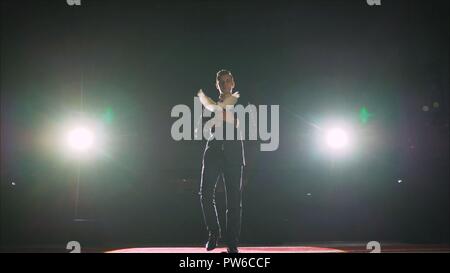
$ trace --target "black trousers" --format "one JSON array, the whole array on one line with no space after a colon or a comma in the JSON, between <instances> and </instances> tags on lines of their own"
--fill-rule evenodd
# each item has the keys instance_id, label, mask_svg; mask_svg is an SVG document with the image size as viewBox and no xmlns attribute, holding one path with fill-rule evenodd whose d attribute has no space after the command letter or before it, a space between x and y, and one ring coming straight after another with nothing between
<instances>
[{"instance_id":1,"label":"black trousers","mask_svg":"<svg viewBox=\"0 0 450 273\"><path fill-rule=\"evenodd\" d=\"M243 146L240 141L212 140L207 143L203 156L202 171L200 189L200 197L204 220L208 231L211 235L221 236L223 230L219 222L215 199L215 191L218 182L222 179L224 183L226 196L226 217L225 240L228 245L233 246L237 246L239 240L241 228L242 208L242 185L243 181L244 165L242 161L242 152Z\"/></svg>"}]
</instances>

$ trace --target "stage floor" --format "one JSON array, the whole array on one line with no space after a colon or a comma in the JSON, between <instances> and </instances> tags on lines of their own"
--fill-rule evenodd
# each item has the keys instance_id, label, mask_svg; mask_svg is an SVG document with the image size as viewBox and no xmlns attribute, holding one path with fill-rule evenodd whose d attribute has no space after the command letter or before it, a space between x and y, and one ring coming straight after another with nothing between
<instances>
[{"instance_id":1,"label":"stage floor","mask_svg":"<svg viewBox=\"0 0 450 273\"><path fill-rule=\"evenodd\" d=\"M367 243L359 242L330 242L326 243L295 243L288 245L257 245L243 245L239 247L240 253L368 253L372 251L367 248ZM207 252L204 247L199 245L173 246L154 246L143 244L120 244L101 247L82 246L82 253L221 253L226 252L226 248L221 245L213 251ZM391 243L381 242L381 253L450 253L450 245L417 244ZM3 246L0 251L3 253L69 253L64 244L58 245L40 245L7 247Z\"/></svg>"},{"instance_id":2,"label":"stage floor","mask_svg":"<svg viewBox=\"0 0 450 273\"><path fill-rule=\"evenodd\" d=\"M317 247L311 247L303 246L293 247L295 246L289 247L284 246L282 247L239 247L240 253L339 253L344 251L338 249ZM226 252L226 248L220 247L208 252L202 247L146 247L142 248L129 248L107 251L107 253L221 253Z\"/></svg>"},{"instance_id":3,"label":"stage floor","mask_svg":"<svg viewBox=\"0 0 450 273\"><path fill-rule=\"evenodd\" d=\"M303 245L281 246L245 246L239 247L240 253L369 253L373 250L367 248L366 244L360 243L328 243L330 244L316 245ZM208 252L202 247L131 247L129 248L122 248L103 251L106 253L221 253L226 252L226 247L219 247L212 251ZM450 247L446 245L427 245L405 244L381 244L381 253L450 253Z\"/></svg>"}]
</instances>

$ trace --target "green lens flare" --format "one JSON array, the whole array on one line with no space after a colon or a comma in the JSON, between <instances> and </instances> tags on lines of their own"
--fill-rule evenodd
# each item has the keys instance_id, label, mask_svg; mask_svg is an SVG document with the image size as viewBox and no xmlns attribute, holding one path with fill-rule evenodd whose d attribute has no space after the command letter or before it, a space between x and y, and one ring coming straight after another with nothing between
<instances>
[{"instance_id":1,"label":"green lens flare","mask_svg":"<svg viewBox=\"0 0 450 273\"><path fill-rule=\"evenodd\" d=\"M108 107L105 111L102 116L102 119L105 123L110 124L113 122L114 118L114 112L113 112L111 107Z\"/></svg>"},{"instance_id":2,"label":"green lens flare","mask_svg":"<svg viewBox=\"0 0 450 273\"><path fill-rule=\"evenodd\" d=\"M359 118L361 123L366 125L369 120L373 115L372 113L368 112L367 108L366 107L362 107L359 112Z\"/></svg>"}]
</instances>

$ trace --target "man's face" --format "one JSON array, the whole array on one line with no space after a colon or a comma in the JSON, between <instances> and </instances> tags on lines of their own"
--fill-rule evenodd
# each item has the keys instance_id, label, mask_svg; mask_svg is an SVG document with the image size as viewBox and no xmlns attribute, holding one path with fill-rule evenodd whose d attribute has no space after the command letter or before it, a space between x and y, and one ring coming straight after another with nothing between
<instances>
[{"instance_id":1,"label":"man's face","mask_svg":"<svg viewBox=\"0 0 450 273\"><path fill-rule=\"evenodd\" d=\"M221 93L227 93L231 92L235 85L233 77L230 75L226 74L219 77L219 79L217 83L217 87Z\"/></svg>"}]
</instances>

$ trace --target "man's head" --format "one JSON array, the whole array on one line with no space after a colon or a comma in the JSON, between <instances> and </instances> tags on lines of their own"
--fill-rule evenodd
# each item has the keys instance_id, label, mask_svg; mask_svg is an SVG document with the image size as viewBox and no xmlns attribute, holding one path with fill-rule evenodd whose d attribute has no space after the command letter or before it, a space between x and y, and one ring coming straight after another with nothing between
<instances>
[{"instance_id":1,"label":"man's head","mask_svg":"<svg viewBox=\"0 0 450 273\"><path fill-rule=\"evenodd\" d=\"M220 93L231 93L235 85L234 79L230 71L226 70L221 70L217 72L216 79L216 88L218 89Z\"/></svg>"}]
</instances>

